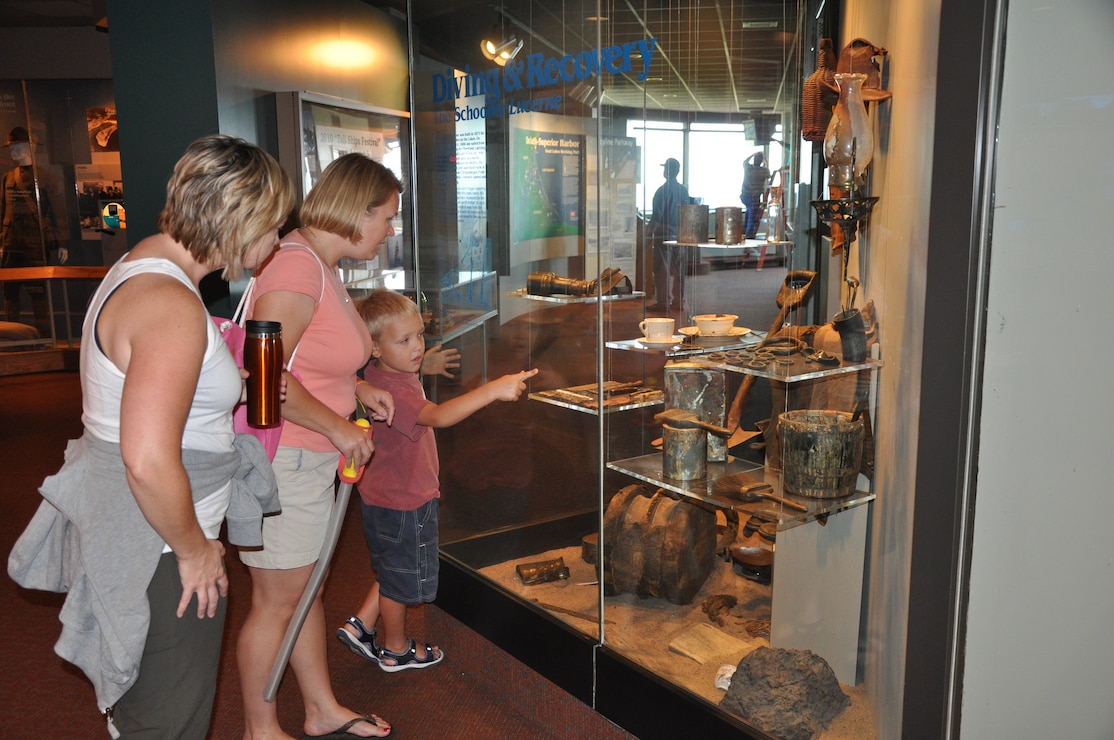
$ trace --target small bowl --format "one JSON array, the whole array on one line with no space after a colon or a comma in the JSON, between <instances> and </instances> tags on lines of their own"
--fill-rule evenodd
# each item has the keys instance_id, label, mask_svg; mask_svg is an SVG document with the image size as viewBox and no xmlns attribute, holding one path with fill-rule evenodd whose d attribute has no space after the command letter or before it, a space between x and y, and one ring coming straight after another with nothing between
<instances>
[{"instance_id":1,"label":"small bowl","mask_svg":"<svg viewBox=\"0 0 1114 740\"><path fill-rule=\"evenodd\" d=\"M692 318L699 332L703 336L716 336L729 334L738 316L733 314L726 314L718 313L716 314L707 314L697 315Z\"/></svg>"}]
</instances>

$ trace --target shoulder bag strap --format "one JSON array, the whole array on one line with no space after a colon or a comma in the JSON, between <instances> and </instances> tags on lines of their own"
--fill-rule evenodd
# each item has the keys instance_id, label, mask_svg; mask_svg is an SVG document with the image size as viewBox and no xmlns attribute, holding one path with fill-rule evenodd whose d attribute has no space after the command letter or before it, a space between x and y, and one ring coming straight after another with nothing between
<instances>
[{"instance_id":1,"label":"shoulder bag strap","mask_svg":"<svg viewBox=\"0 0 1114 740\"><path fill-rule=\"evenodd\" d=\"M321 285L319 298L314 310L316 313L316 308L323 299L325 288L325 267L319 256L310 248L298 242L282 242L279 247L296 247L304 250L310 253L315 259L319 266L321 273ZM286 368L288 371L292 370L295 357L301 342L292 351L291 356Z\"/></svg>"}]
</instances>

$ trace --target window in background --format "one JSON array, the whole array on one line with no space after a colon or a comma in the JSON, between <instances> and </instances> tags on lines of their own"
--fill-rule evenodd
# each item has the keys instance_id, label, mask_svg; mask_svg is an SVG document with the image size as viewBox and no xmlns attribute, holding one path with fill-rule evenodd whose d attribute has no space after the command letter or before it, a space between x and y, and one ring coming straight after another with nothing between
<instances>
[{"instance_id":1,"label":"window in background","mask_svg":"<svg viewBox=\"0 0 1114 740\"><path fill-rule=\"evenodd\" d=\"M643 180L636 185L636 202L639 212L648 216L652 206L653 194L664 181L662 166L666 159L672 157L678 159L682 163L681 181L686 182L685 132L683 123L645 121L628 121L627 136L635 138L643 154Z\"/></svg>"},{"instance_id":2,"label":"window in background","mask_svg":"<svg viewBox=\"0 0 1114 740\"><path fill-rule=\"evenodd\" d=\"M763 149L752 139L747 138L745 124L710 124L692 123L688 136L689 161L687 165L689 194L695 198L702 198L703 203L713 209L726 206L739 206L744 162L746 158Z\"/></svg>"}]
</instances>

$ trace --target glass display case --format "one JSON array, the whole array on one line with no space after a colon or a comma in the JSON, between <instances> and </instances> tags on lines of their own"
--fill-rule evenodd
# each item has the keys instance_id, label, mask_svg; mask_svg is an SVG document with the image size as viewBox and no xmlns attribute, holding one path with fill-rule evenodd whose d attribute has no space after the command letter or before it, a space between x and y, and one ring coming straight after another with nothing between
<instances>
[{"instance_id":1,"label":"glass display case","mask_svg":"<svg viewBox=\"0 0 1114 740\"><path fill-rule=\"evenodd\" d=\"M450 336L455 325L485 329L468 333L462 351L472 362L438 399L472 389L489 377L538 368L522 401L490 405L437 436L442 467L440 606L636 735L670 732L714 736L733 730L777 738L777 728L759 727L733 698L731 673L767 648L781 657L803 651L821 663L834 691L855 709L826 719L837 736L862 737L871 733L859 663L866 544L873 491L871 419L881 359L867 273L879 265L862 257L865 229L834 258L826 224L806 204L825 197L820 153L799 140L795 102L769 115L721 110L723 120L748 119L720 149L722 161L686 162L681 178L697 187L699 169L735 169L755 149L776 154L785 182L785 213L799 214L793 228L730 245L655 232L652 194L660 185L659 162L680 154L697 126L693 107L630 93L627 78L604 66L569 80L541 74L604 49L638 49L649 71L660 39L615 22L600 26L582 19L602 15L593 4L564 9L565 47L526 42L521 65L511 58L502 72L455 45L453 65L418 59L414 68L416 173L418 284L432 342ZM787 3L776 10L800 15L787 99L796 102L819 8ZM653 277L666 250L679 250L681 298L670 307ZM526 0L499 6L498 19L534 17ZM691 22L662 13L649 28L664 32ZM653 125L678 136L672 152L650 133ZM716 249L743 251L752 259L710 260ZM837 327L830 318L862 308L853 326ZM423 16L423 39L449 32ZM647 319L668 319L661 335L644 334ZM773 259L758 265L763 245Z\"/></svg>"}]
</instances>

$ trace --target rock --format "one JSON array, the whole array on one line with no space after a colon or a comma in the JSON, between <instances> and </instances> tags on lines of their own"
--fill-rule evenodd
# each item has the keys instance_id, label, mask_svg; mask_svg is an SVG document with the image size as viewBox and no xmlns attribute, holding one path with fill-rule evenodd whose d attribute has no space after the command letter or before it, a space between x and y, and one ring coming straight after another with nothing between
<instances>
[{"instance_id":1,"label":"rock","mask_svg":"<svg viewBox=\"0 0 1114 740\"><path fill-rule=\"evenodd\" d=\"M731 685L720 703L725 710L741 716L757 729L782 740L811 740L828 727L831 721L850 705L850 698L843 693L832 669L823 659L810 651L759 647L741 660L731 680Z\"/></svg>"}]
</instances>

